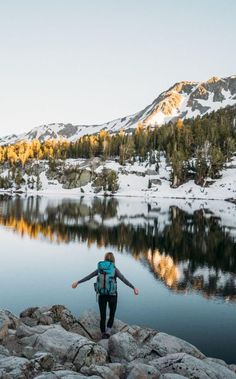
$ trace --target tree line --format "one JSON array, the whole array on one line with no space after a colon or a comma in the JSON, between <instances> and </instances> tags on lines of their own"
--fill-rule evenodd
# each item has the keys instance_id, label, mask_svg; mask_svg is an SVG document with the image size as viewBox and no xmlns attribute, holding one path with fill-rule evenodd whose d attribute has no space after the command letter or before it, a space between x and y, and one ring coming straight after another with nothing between
<instances>
[{"instance_id":1,"label":"tree line","mask_svg":"<svg viewBox=\"0 0 236 379\"><path fill-rule=\"evenodd\" d=\"M95 135L87 135L80 138L75 142L70 142L66 140L48 140L42 143L38 140L19 142L13 145L0 146L0 163L8 162L12 165L23 165L28 161L32 159L42 160L47 158L51 161L59 159L100 157L104 160L117 158L122 165L127 162L142 161L148 160L148 164L155 164L158 171L161 155L164 155L171 168L171 183L174 188L192 178L198 185L205 185L208 177L214 179L218 177L226 162L230 160L236 149L236 106L222 109L205 116L185 120L179 119L175 122L171 122L161 127L152 128L140 123L132 133L126 133L122 130L115 134L111 134L104 129Z\"/></svg>"}]
</instances>

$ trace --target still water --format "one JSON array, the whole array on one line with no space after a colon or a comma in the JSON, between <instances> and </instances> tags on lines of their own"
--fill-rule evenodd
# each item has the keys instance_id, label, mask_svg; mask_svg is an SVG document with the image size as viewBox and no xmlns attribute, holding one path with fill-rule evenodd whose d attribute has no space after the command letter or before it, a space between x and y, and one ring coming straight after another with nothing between
<instances>
[{"instance_id":1,"label":"still water","mask_svg":"<svg viewBox=\"0 0 236 379\"><path fill-rule=\"evenodd\" d=\"M94 270L106 251L114 251L116 258L116 265L121 271L140 291L140 296L135 296L130 288L119 282L119 304L116 316L126 322L151 327L175 335L192 343L207 355L224 359L229 363L236 363L236 206L225 202L191 203L179 200L164 200L149 202L139 199L78 198L68 199L37 197L14 197L0 196L0 308L7 308L17 314L28 306L55 304L64 304L77 315L87 309L98 310L93 287L94 280L81 284L76 290L71 290L71 283L75 280L80 279Z\"/></svg>"}]
</instances>

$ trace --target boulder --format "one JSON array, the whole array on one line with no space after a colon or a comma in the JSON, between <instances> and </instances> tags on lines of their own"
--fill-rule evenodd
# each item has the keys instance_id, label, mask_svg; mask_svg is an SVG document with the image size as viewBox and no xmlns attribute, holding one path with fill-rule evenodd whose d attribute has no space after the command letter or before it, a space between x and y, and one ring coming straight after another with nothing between
<instances>
[{"instance_id":1,"label":"boulder","mask_svg":"<svg viewBox=\"0 0 236 379\"><path fill-rule=\"evenodd\" d=\"M128 326L123 330L126 331L134 337L138 343L139 344L142 346L148 344L148 343L158 332L159 331L148 328L143 328L139 326L135 325L131 325L133 326Z\"/></svg>"},{"instance_id":2,"label":"boulder","mask_svg":"<svg viewBox=\"0 0 236 379\"><path fill-rule=\"evenodd\" d=\"M4 374L6 379L7 378L6 374L8 374L10 379L26 379L29 377L29 373L33 371L33 366L31 362L30 361L26 359L21 357L9 356L8 357L0 355L0 373L2 370L3 376Z\"/></svg>"},{"instance_id":3,"label":"boulder","mask_svg":"<svg viewBox=\"0 0 236 379\"><path fill-rule=\"evenodd\" d=\"M163 374L158 378L161 379L189 379L185 376L184 376L177 374L169 373L171 374Z\"/></svg>"},{"instance_id":4,"label":"boulder","mask_svg":"<svg viewBox=\"0 0 236 379\"><path fill-rule=\"evenodd\" d=\"M110 368L113 372L116 375L120 378L124 378L125 377L126 367L127 366L120 364L122 363L107 363L106 366Z\"/></svg>"},{"instance_id":5,"label":"boulder","mask_svg":"<svg viewBox=\"0 0 236 379\"><path fill-rule=\"evenodd\" d=\"M160 376L160 371L158 370L154 367L153 366L142 363L137 363L133 365L133 366L127 377L127 379L158 379Z\"/></svg>"},{"instance_id":6,"label":"boulder","mask_svg":"<svg viewBox=\"0 0 236 379\"><path fill-rule=\"evenodd\" d=\"M82 170L81 174L80 175L78 184L79 186L83 186L89 183L91 179L92 173L91 175L91 171L87 170Z\"/></svg>"},{"instance_id":7,"label":"boulder","mask_svg":"<svg viewBox=\"0 0 236 379\"><path fill-rule=\"evenodd\" d=\"M18 325L19 321L17 317L7 310L0 310L0 341L4 339L8 334L8 328L14 329Z\"/></svg>"},{"instance_id":8,"label":"boulder","mask_svg":"<svg viewBox=\"0 0 236 379\"><path fill-rule=\"evenodd\" d=\"M130 326L132 327L127 327L125 332L119 332L110 337L108 345L108 354L112 362L130 362L135 360L139 362L146 363L150 360L160 356L159 351L154 339L158 332L151 329L145 328L141 328L137 326Z\"/></svg>"},{"instance_id":9,"label":"boulder","mask_svg":"<svg viewBox=\"0 0 236 379\"><path fill-rule=\"evenodd\" d=\"M5 356L9 356L10 354L9 350L3 346L1 344L0 346L0 355Z\"/></svg>"},{"instance_id":10,"label":"boulder","mask_svg":"<svg viewBox=\"0 0 236 379\"><path fill-rule=\"evenodd\" d=\"M185 376L188 378L203 379L236 379L236 374L232 371L226 367L217 363L210 362L211 364L185 353L174 353L161 358L156 359L149 362L149 364L155 367L163 374L167 373L170 374L177 374Z\"/></svg>"},{"instance_id":11,"label":"boulder","mask_svg":"<svg viewBox=\"0 0 236 379\"><path fill-rule=\"evenodd\" d=\"M109 346L108 348L109 339L102 339L96 343L98 343L98 345L102 346L108 353Z\"/></svg>"},{"instance_id":12,"label":"boulder","mask_svg":"<svg viewBox=\"0 0 236 379\"><path fill-rule=\"evenodd\" d=\"M83 374L90 377L92 375L96 375L102 378L107 379L119 379L119 376L115 374L113 370L110 368L106 366L104 366L92 365L88 367L84 367L79 371Z\"/></svg>"},{"instance_id":13,"label":"boulder","mask_svg":"<svg viewBox=\"0 0 236 379\"><path fill-rule=\"evenodd\" d=\"M145 173L147 175L157 175L157 171L151 169L147 169Z\"/></svg>"},{"instance_id":14,"label":"boulder","mask_svg":"<svg viewBox=\"0 0 236 379\"><path fill-rule=\"evenodd\" d=\"M162 185L162 180L158 179L150 179L150 183L154 185Z\"/></svg>"},{"instance_id":15,"label":"boulder","mask_svg":"<svg viewBox=\"0 0 236 379\"><path fill-rule=\"evenodd\" d=\"M82 374L77 373L70 370L57 370L59 371L46 372L35 377L34 379L60 379L58 378L65 379L88 379L88 377ZM90 379L101 379L101 377L95 376L90 376Z\"/></svg>"},{"instance_id":16,"label":"boulder","mask_svg":"<svg viewBox=\"0 0 236 379\"><path fill-rule=\"evenodd\" d=\"M205 358L204 354L201 353L196 347L189 343L179 338L169 335L165 333L157 333L151 340L149 343L153 351L158 352L156 353L160 356L164 356L168 354L177 353L183 352L193 356L201 359Z\"/></svg>"},{"instance_id":17,"label":"boulder","mask_svg":"<svg viewBox=\"0 0 236 379\"><path fill-rule=\"evenodd\" d=\"M80 326L83 331L82 333L86 333L92 340L99 341L101 337L100 324L100 316L96 313L92 311L86 311L77 320ZM115 319L112 331L113 334L118 332L122 330L126 330L128 327L128 325L119 320Z\"/></svg>"},{"instance_id":18,"label":"boulder","mask_svg":"<svg viewBox=\"0 0 236 379\"><path fill-rule=\"evenodd\" d=\"M21 318L21 322L22 322L26 325L30 326L34 326L38 325L38 320L30 317L23 317L25 318Z\"/></svg>"},{"instance_id":19,"label":"boulder","mask_svg":"<svg viewBox=\"0 0 236 379\"><path fill-rule=\"evenodd\" d=\"M0 369L0 378L3 379L11 379L12 377L8 374L7 374L6 370L2 369Z\"/></svg>"},{"instance_id":20,"label":"boulder","mask_svg":"<svg viewBox=\"0 0 236 379\"><path fill-rule=\"evenodd\" d=\"M229 369L236 373L236 364L231 364L227 367L231 368Z\"/></svg>"},{"instance_id":21,"label":"boulder","mask_svg":"<svg viewBox=\"0 0 236 379\"><path fill-rule=\"evenodd\" d=\"M43 333L48 329L50 329L50 326L43 326L39 325L33 326L32 327L23 323L19 325L16 330L16 336L19 340L20 339L24 337L30 337L39 334Z\"/></svg>"},{"instance_id":22,"label":"boulder","mask_svg":"<svg viewBox=\"0 0 236 379\"><path fill-rule=\"evenodd\" d=\"M33 357L36 363L37 362L39 364L40 368L46 371L47 370L52 370L54 366L55 362L55 360L52 354L43 352L37 352Z\"/></svg>"},{"instance_id":23,"label":"boulder","mask_svg":"<svg viewBox=\"0 0 236 379\"><path fill-rule=\"evenodd\" d=\"M211 364L217 363L226 367L228 367L228 366L225 361L217 358L212 357L208 357L204 359L204 362Z\"/></svg>"},{"instance_id":24,"label":"boulder","mask_svg":"<svg viewBox=\"0 0 236 379\"><path fill-rule=\"evenodd\" d=\"M31 318L34 312L40 308L38 307L30 307L24 310L20 313L20 318L30 317Z\"/></svg>"},{"instance_id":25,"label":"boulder","mask_svg":"<svg viewBox=\"0 0 236 379\"><path fill-rule=\"evenodd\" d=\"M102 364L106 362L107 356L107 351L100 346L84 337L77 334L66 331L62 326L58 324L47 326L43 326L39 325L35 327L29 327L25 325L18 328L17 333L20 338L20 343L26 346L33 346L35 350L53 353L54 357L60 360L72 362L75 366L78 371L83 366L89 366L92 364Z\"/></svg>"},{"instance_id":26,"label":"boulder","mask_svg":"<svg viewBox=\"0 0 236 379\"><path fill-rule=\"evenodd\" d=\"M43 314L39 319L39 324L44 325L49 325L53 324L53 320L52 317L48 316L50 315Z\"/></svg>"},{"instance_id":27,"label":"boulder","mask_svg":"<svg viewBox=\"0 0 236 379\"><path fill-rule=\"evenodd\" d=\"M59 322L62 326L63 328L67 330L93 340L94 340L91 335L75 316L65 307L61 305L55 305L50 308L49 313L51 318L52 318L54 323Z\"/></svg>"},{"instance_id":28,"label":"boulder","mask_svg":"<svg viewBox=\"0 0 236 379\"><path fill-rule=\"evenodd\" d=\"M132 335L131 335L127 332L118 332L110 337L109 339L108 348L110 358L112 362L130 362L136 358L138 354L138 349L139 347L137 342Z\"/></svg>"},{"instance_id":29,"label":"boulder","mask_svg":"<svg viewBox=\"0 0 236 379\"><path fill-rule=\"evenodd\" d=\"M83 335L87 336L88 338L88 334L84 332L83 328L79 325L76 318L72 314L65 306L61 305L52 305L54 306L34 307L28 308L22 312L21 312L20 316L23 323L29 326L44 325L51 325L54 323L60 323L64 329Z\"/></svg>"},{"instance_id":30,"label":"boulder","mask_svg":"<svg viewBox=\"0 0 236 379\"><path fill-rule=\"evenodd\" d=\"M179 338L147 328L143 328L135 325L130 326L118 320L115 321L111 337L107 340L99 340L101 336L99 325L100 318L98 314L90 311L84 313L78 318L74 317L68 309L61 305L42 307L31 307L22 312L19 320L8 311L0 311L2 342L0 346L0 379L27 379L31 378L44 379L56 379L60 378L71 379L81 378L108 379L143 379L147 378L168 379L182 379L186 378L205 379L236 379L236 365L229 365L221 359L206 357L195 347L189 343Z\"/></svg>"}]
</instances>

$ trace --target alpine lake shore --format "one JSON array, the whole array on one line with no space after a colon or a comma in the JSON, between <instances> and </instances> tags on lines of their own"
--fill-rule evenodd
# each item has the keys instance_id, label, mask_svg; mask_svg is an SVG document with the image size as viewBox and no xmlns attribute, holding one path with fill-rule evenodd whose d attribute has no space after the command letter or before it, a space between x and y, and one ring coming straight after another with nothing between
<instances>
[{"instance_id":1,"label":"alpine lake shore","mask_svg":"<svg viewBox=\"0 0 236 379\"><path fill-rule=\"evenodd\" d=\"M236 364L228 364L222 360L206 356L193 345L181 339L159 331L134 325L128 325L116 318L110 339L101 340L101 335L99 327L99 315L91 311L87 311L76 318L64 305L55 305L40 307L31 307L22 311L18 318L8 310L0 310L0 379L56 379L61 378L68 379L85 378L89 377L93 379L142 379L184 379L188 378L203 379L236 379Z\"/></svg>"}]
</instances>

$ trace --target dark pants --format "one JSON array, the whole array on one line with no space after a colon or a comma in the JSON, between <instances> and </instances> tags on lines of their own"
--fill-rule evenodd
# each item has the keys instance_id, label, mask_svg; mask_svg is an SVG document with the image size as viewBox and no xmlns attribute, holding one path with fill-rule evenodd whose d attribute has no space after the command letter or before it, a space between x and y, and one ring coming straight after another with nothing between
<instances>
[{"instance_id":1,"label":"dark pants","mask_svg":"<svg viewBox=\"0 0 236 379\"><path fill-rule=\"evenodd\" d=\"M113 323L117 305L117 295L99 295L98 302L99 303L100 315L101 319L100 320L100 328L102 333L105 333L106 327L106 314L107 304L108 302L110 312L109 317L109 319L107 325L108 328L112 328Z\"/></svg>"}]
</instances>

